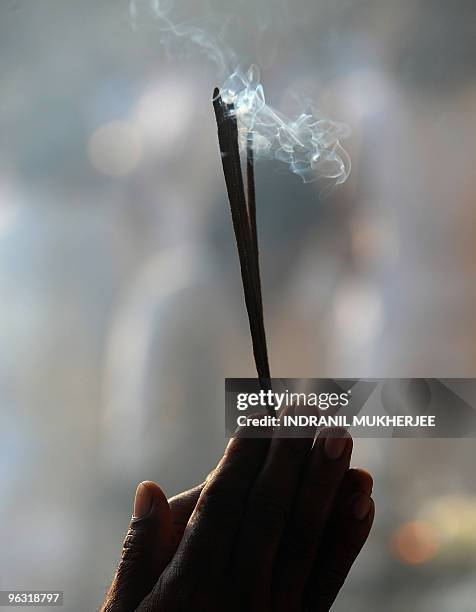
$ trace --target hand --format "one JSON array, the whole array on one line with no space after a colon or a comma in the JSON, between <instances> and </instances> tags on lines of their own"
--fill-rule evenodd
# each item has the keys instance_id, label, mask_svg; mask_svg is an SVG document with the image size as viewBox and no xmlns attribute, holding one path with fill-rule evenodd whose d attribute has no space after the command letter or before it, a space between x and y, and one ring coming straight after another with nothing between
<instances>
[{"instance_id":1,"label":"hand","mask_svg":"<svg viewBox=\"0 0 476 612\"><path fill-rule=\"evenodd\" d=\"M368 535L373 521L372 480L367 472L349 468L353 440L341 431L326 430L320 433L314 444L310 438L245 438L239 434L230 441L222 459L205 483L168 501L158 485L148 481L138 486L133 516L124 544L122 559L102 609L106 612L152 611L257 612L328 612Z\"/></svg>"}]
</instances>

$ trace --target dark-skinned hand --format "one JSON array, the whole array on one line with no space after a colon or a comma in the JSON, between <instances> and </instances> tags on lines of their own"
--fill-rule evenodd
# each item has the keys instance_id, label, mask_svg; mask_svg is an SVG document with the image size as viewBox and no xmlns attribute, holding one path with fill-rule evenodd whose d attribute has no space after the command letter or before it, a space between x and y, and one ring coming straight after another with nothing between
<instances>
[{"instance_id":1,"label":"dark-skinned hand","mask_svg":"<svg viewBox=\"0 0 476 612\"><path fill-rule=\"evenodd\" d=\"M351 437L342 430L322 430L317 438L245 437L239 432L229 443L221 460L204 484L168 500L158 485L152 482L142 482L137 489L132 520L124 543L121 561L102 608L102 612L265 612L326 612L330 609L370 531L374 515L374 505L371 498L372 478L363 470L349 469L353 443Z\"/></svg>"}]
</instances>

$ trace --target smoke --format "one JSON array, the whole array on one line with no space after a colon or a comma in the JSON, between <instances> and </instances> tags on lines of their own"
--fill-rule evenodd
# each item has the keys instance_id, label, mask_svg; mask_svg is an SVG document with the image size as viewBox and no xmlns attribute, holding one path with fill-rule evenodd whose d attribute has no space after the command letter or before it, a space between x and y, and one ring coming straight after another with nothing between
<instances>
[{"instance_id":1,"label":"smoke","mask_svg":"<svg viewBox=\"0 0 476 612\"><path fill-rule=\"evenodd\" d=\"M340 142L351 134L348 126L321 116L312 101L306 100L301 103L301 113L294 117L287 117L267 103L260 79L260 69L255 65L243 66L238 60L237 54L228 42L233 29L239 23L231 17L218 16L216 10L208 10L206 19L178 21L171 16L177 9L173 0L132 0L129 6L134 25L153 25L159 33L161 43L170 57L192 57L200 54L216 66L217 77L221 80L220 94L225 102L234 105L242 144L245 145L249 132L253 134L255 159L275 159L284 163L306 183L321 179L329 179L334 186L343 183L350 173L351 163L349 156Z\"/></svg>"},{"instance_id":2,"label":"smoke","mask_svg":"<svg viewBox=\"0 0 476 612\"><path fill-rule=\"evenodd\" d=\"M216 66L218 76L223 76L236 61L235 53L231 48L223 44L230 26L231 18L218 18L217 13L209 10L206 18L202 17L194 20L189 17L178 23L171 19L171 14L176 8L174 0L130 0L130 13L133 25L143 27L155 27L159 34L161 43L165 49L168 56L172 58L180 57L184 58L192 57L198 53Z\"/></svg>"}]
</instances>

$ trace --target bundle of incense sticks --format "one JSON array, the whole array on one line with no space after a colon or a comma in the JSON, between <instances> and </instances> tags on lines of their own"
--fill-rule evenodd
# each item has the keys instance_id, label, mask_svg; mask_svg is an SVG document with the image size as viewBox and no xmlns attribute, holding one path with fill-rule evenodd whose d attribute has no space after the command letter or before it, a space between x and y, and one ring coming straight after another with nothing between
<instances>
[{"instance_id":1,"label":"bundle of incense sticks","mask_svg":"<svg viewBox=\"0 0 476 612\"><path fill-rule=\"evenodd\" d=\"M219 145L239 258L244 294L251 334L254 358L261 387L266 390L271 388L266 338L264 323L259 263L258 238L256 220L256 207L254 173L253 136L250 131L247 136L246 149L246 194L242 172L237 119L234 104L225 104L221 97L219 90L215 89L213 96L213 104L217 121Z\"/></svg>"}]
</instances>

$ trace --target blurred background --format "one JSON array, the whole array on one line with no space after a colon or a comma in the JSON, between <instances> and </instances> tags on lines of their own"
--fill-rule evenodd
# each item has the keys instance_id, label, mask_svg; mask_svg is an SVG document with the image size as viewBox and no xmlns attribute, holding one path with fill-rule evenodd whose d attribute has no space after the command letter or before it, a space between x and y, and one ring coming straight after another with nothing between
<instances>
[{"instance_id":1,"label":"blurred background","mask_svg":"<svg viewBox=\"0 0 476 612\"><path fill-rule=\"evenodd\" d=\"M113 574L130 517L136 483L156 479L170 496L204 479L224 448L224 378L254 376L250 340L210 101L215 69L198 54L167 58L156 25L133 27L127 2L3 0L0 10L0 511L2 530L0 589L63 589L67 611L96 610ZM476 356L476 224L476 8L472 0L278 0L222 0L208 9L232 15L235 51L260 63L268 100L279 109L294 90L317 100L324 114L351 125L353 135L345 144L354 165L348 182L322 201L319 184L305 184L277 163L265 162L257 167L258 210L266 320L272 373L276 377L474 377ZM474 440L364 440L355 443L355 462L374 473L377 514L374 531L333 610L375 611L470 612L476 598L476 485Z\"/></svg>"}]
</instances>

